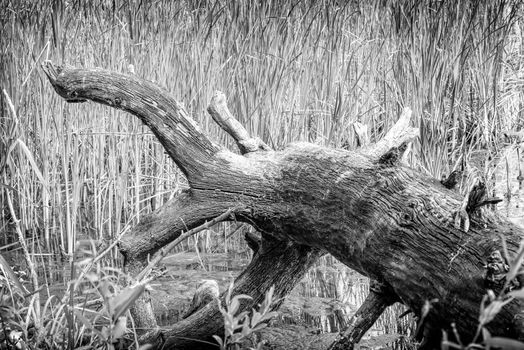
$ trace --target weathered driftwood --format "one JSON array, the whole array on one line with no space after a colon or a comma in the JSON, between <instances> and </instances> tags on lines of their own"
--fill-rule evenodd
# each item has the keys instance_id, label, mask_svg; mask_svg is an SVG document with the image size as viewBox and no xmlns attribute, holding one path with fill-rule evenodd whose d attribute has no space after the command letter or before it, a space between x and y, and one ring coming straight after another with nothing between
<instances>
[{"instance_id":1,"label":"weathered driftwood","mask_svg":"<svg viewBox=\"0 0 524 350\"><path fill-rule=\"evenodd\" d=\"M398 299L418 314L427 300L437 300L425 318L427 347L437 347L442 328L448 329L451 322L455 322L464 342L471 337L477 326L479 304L485 292L483 278L485 262L493 250L501 247L501 236L505 238L510 252L516 252L522 229L495 215L488 220L472 218L469 232L454 228L453 217L460 207L461 198L438 181L399 164L405 142L415 135L416 130L409 128L409 116L401 118L395 127L406 130L371 146L373 150L354 152L303 143L292 144L282 151L270 151L265 144L237 130L239 125L227 118L218 123L235 138L244 154L235 154L210 141L188 115L183 106L154 84L138 78L98 69L81 69L54 66L46 61L44 69L55 90L69 102L94 101L127 111L139 117L152 131L187 178L190 188L141 221L121 242L120 247L130 273L137 273L146 263L147 257L178 237L183 230L191 229L233 208L236 220L248 223L264 234L259 251L245 271L236 279L234 292L253 295L253 301L242 305L247 309L262 301L264 292L274 285L276 298L285 296L319 256L326 251L351 268L387 286ZM135 322L150 331L143 335L144 340L161 340L166 348L194 348L196 339L209 340L212 334L220 334L222 323L218 310L212 303L167 330L158 331L147 300L142 300L134 310ZM520 310L516 302L504 308L490 325L493 333L510 336L516 333L512 326L512 318ZM223 114L224 100L217 97L210 109L211 114Z\"/></svg>"}]
</instances>

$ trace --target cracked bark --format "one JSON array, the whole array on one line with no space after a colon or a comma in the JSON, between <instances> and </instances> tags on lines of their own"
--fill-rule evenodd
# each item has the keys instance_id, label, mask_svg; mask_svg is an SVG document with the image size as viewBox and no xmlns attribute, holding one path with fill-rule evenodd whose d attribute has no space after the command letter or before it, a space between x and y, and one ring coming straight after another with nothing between
<instances>
[{"instance_id":1,"label":"cracked bark","mask_svg":"<svg viewBox=\"0 0 524 350\"><path fill-rule=\"evenodd\" d=\"M253 225L267 237L263 242L268 248L256 256L246 270L235 280L235 292L253 295L254 301L243 306L248 309L260 301L265 291L274 283L276 296L284 296L322 253L326 251L351 268L388 286L399 299L417 313L427 300L438 299L425 319L428 329L448 329L450 322L455 322L463 340L470 338L476 329L479 304L485 291L483 285L484 264L491 251L501 248L500 236L504 237L510 252L516 252L522 229L497 216L484 221L473 219L468 233L453 227L453 213L460 208L460 198L436 180L398 164L385 165L375 161L379 156L413 136L416 130L408 128L409 118L400 120L396 127L405 132L399 138L395 129L391 138L378 143L369 151L349 151L327 148L305 143L292 144L282 151L271 151L262 143L238 142L253 139L242 133L233 134L245 154L239 156L211 142L189 117L181 104L155 85L137 78L98 69L80 69L69 67L56 67L46 61L44 70L56 91L69 102L93 101L128 111L138 117L149 126L171 157L187 177L191 188L140 222L121 242L120 248L132 273L160 248L180 235L181 231L193 228L231 208L241 206L235 213L237 220ZM142 336L144 340L163 338L168 347L189 348L195 344L191 339L206 339L220 332L221 322L216 306L211 304L167 330L152 329ZM493 334L511 336L516 333L511 327L513 317L520 309L515 302L505 307L489 326ZM153 328L157 324L145 317L141 326ZM438 347L438 338L432 338L428 346ZM223 127L236 127L224 122ZM149 310L137 310L147 315Z\"/></svg>"}]
</instances>

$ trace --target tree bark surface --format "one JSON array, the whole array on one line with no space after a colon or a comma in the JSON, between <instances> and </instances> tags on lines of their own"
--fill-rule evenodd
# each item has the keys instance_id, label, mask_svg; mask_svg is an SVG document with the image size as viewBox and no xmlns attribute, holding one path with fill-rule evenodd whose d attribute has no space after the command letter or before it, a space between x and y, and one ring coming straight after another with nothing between
<instances>
[{"instance_id":1,"label":"tree bark surface","mask_svg":"<svg viewBox=\"0 0 524 350\"><path fill-rule=\"evenodd\" d=\"M276 285L277 295L284 296L323 252L328 252L347 266L390 287L395 295L415 312L419 313L426 301L437 299L424 321L434 329L448 329L451 322L455 322L464 342L473 336L477 326L480 301L486 292L483 281L486 260L494 249L501 249L501 236L505 239L510 252L516 252L523 230L508 221L495 215L485 219L472 218L469 232L454 228L454 214L460 209L461 199L458 194L447 189L438 181L404 166L379 162L377 158L393 145L398 146L399 139L386 140L367 153L328 148L306 143L292 144L282 151L255 151L240 155L228 151L210 141L189 117L184 108L165 92L153 84L136 78L101 70L56 67L47 61L43 67L58 94L72 102L91 100L125 110L137 116L149 126L188 179L190 188L142 221L121 241L120 248L128 264L144 261L162 247L179 236L182 231L193 228L233 207L239 208L234 213L237 220L251 224L266 236L275 239L268 251L257 256L235 283L235 292L254 295L254 301L247 308L256 304L271 285ZM170 331L150 331L144 339L153 339L161 334L169 347L183 348L192 342L188 338L206 339L220 331L221 322L208 322L220 318L217 307L210 305L173 326ZM512 336L516 333L511 327L513 317L519 310L517 303L509 303L489 326L494 334Z\"/></svg>"}]
</instances>

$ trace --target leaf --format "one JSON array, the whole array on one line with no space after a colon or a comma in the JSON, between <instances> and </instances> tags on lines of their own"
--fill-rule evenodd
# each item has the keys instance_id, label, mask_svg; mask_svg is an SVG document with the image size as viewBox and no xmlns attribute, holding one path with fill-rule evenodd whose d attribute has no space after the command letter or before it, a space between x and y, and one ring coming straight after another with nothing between
<instances>
[{"instance_id":1,"label":"leaf","mask_svg":"<svg viewBox=\"0 0 524 350\"><path fill-rule=\"evenodd\" d=\"M274 311L272 311L265 314L260 321L261 322L265 322L263 321L269 320L273 318L278 316L278 312Z\"/></svg>"},{"instance_id":2,"label":"leaf","mask_svg":"<svg viewBox=\"0 0 524 350\"><path fill-rule=\"evenodd\" d=\"M94 272L90 272L84 275L87 280L89 280L89 282L93 283L93 284L99 281L99 275Z\"/></svg>"},{"instance_id":3,"label":"leaf","mask_svg":"<svg viewBox=\"0 0 524 350\"><path fill-rule=\"evenodd\" d=\"M76 320L79 321L85 326L97 335L98 335L98 337L104 341L108 340L107 339L107 334L103 333L94 327L92 322L90 320L83 316L83 313L79 310L75 308L76 309L73 309L74 314L75 312ZM94 321L95 323L96 321L96 317Z\"/></svg>"},{"instance_id":4,"label":"leaf","mask_svg":"<svg viewBox=\"0 0 524 350\"><path fill-rule=\"evenodd\" d=\"M153 345L151 344L143 344L145 345L141 345L138 349L139 350L148 350L153 348Z\"/></svg>"},{"instance_id":5,"label":"leaf","mask_svg":"<svg viewBox=\"0 0 524 350\"><path fill-rule=\"evenodd\" d=\"M127 287L121 292L117 295L110 299L109 304L112 304L112 308L113 312L112 316L113 320L117 319L125 313L129 308L140 296L144 292L145 288L145 284L140 284L134 287Z\"/></svg>"},{"instance_id":6,"label":"leaf","mask_svg":"<svg viewBox=\"0 0 524 350\"><path fill-rule=\"evenodd\" d=\"M227 313L225 314L224 315L224 328L226 337L232 335L234 331L234 317L231 315Z\"/></svg>"},{"instance_id":7,"label":"leaf","mask_svg":"<svg viewBox=\"0 0 524 350\"><path fill-rule=\"evenodd\" d=\"M257 325L251 329L252 332L256 332L267 327L267 324L263 323Z\"/></svg>"},{"instance_id":8,"label":"leaf","mask_svg":"<svg viewBox=\"0 0 524 350\"><path fill-rule=\"evenodd\" d=\"M483 326L482 331L483 339L485 340L491 338L491 335L488 329L484 327Z\"/></svg>"},{"instance_id":9,"label":"leaf","mask_svg":"<svg viewBox=\"0 0 524 350\"><path fill-rule=\"evenodd\" d=\"M508 293L508 297L509 296L519 299L523 299L524 301L524 288L520 288L522 289L515 290Z\"/></svg>"},{"instance_id":10,"label":"leaf","mask_svg":"<svg viewBox=\"0 0 524 350\"><path fill-rule=\"evenodd\" d=\"M16 141L21 149L28 159L31 165L33 170L43 186L46 191L49 191L48 188L47 184L44 179L41 172L38 167L30 151L26 145L21 139L17 139Z\"/></svg>"},{"instance_id":11,"label":"leaf","mask_svg":"<svg viewBox=\"0 0 524 350\"><path fill-rule=\"evenodd\" d=\"M274 289L274 285L273 285L266 294L263 302L260 308L261 313L264 314L268 311L270 307L273 302Z\"/></svg>"},{"instance_id":12,"label":"leaf","mask_svg":"<svg viewBox=\"0 0 524 350\"><path fill-rule=\"evenodd\" d=\"M395 333L391 334L384 334L375 336L371 336L371 337L360 342L359 344L364 348L364 346L368 348L374 349L383 348L399 339L402 335Z\"/></svg>"},{"instance_id":13,"label":"leaf","mask_svg":"<svg viewBox=\"0 0 524 350\"><path fill-rule=\"evenodd\" d=\"M259 323L260 323L261 319L262 319L262 315L260 313L253 309L252 311L251 326L253 327Z\"/></svg>"},{"instance_id":14,"label":"leaf","mask_svg":"<svg viewBox=\"0 0 524 350\"><path fill-rule=\"evenodd\" d=\"M485 342L486 346L491 347L501 348L505 350L520 350L524 349L524 343L516 340L502 337L492 337L485 340Z\"/></svg>"},{"instance_id":15,"label":"leaf","mask_svg":"<svg viewBox=\"0 0 524 350\"><path fill-rule=\"evenodd\" d=\"M101 331L102 337L102 339L106 340L109 339L110 332L108 328L109 327L104 326Z\"/></svg>"},{"instance_id":16,"label":"leaf","mask_svg":"<svg viewBox=\"0 0 524 350\"><path fill-rule=\"evenodd\" d=\"M228 306L228 312L234 315L238 310L240 306L240 300L243 299L252 299L249 295L241 294L233 297L230 304Z\"/></svg>"},{"instance_id":17,"label":"leaf","mask_svg":"<svg viewBox=\"0 0 524 350\"><path fill-rule=\"evenodd\" d=\"M242 327L242 322L245 321L246 317L248 320L249 318L247 311L244 311L235 317L234 318L234 331L236 331Z\"/></svg>"},{"instance_id":18,"label":"leaf","mask_svg":"<svg viewBox=\"0 0 524 350\"><path fill-rule=\"evenodd\" d=\"M488 289L487 292L487 296L489 301L491 302L496 299L496 296L494 292L492 291L494 290Z\"/></svg>"},{"instance_id":19,"label":"leaf","mask_svg":"<svg viewBox=\"0 0 524 350\"><path fill-rule=\"evenodd\" d=\"M500 235L501 243L502 244L503 254L506 261L510 261L510 259L509 255L505 238L503 235Z\"/></svg>"},{"instance_id":20,"label":"leaf","mask_svg":"<svg viewBox=\"0 0 524 350\"><path fill-rule=\"evenodd\" d=\"M462 350L463 348L458 344L448 341L442 341L441 349L449 349L449 347L454 348L452 349L457 349Z\"/></svg>"},{"instance_id":21,"label":"leaf","mask_svg":"<svg viewBox=\"0 0 524 350\"><path fill-rule=\"evenodd\" d=\"M127 323L127 318L126 316L122 316L120 317L119 317L116 323L112 329L112 334L113 340L117 340L123 337L127 329L126 325Z\"/></svg>"},{"instance_id":22,"label":"leaf","mask_svg":"<svg viewBox=\"0 0 524 350\"><path fill-rule=\"evenodd\" d=\"M228 288L228 292L227 292L225 297L226 305L229 305L231 303L231 299L233 288L233 282L232 280Z\"/></svg>"},{"instance_id":23,"label":"leaf","mask_svg":"<svg viewBox=\"0 0 524 350\"><path fill-rule=\"evenodd\" d=\"M3 274L9 277L9 281L11 281L19 292L22 295L27 293L27 290L23 287L18 278L10 266L7 262L3 257L4 256L0 255L0 268L5 273Z\"/></svg>"},{"instance_id":24,"label":"leaf","mask_svg":"<svg viewBox=\"0 0 524 350\"><path fill-rule=\"evenodd\" d=\"M94 328L92 324L87 318L83 316L83 313L76 309L73 309L73 311L75 315L77 320L81 322L82 324L91 329Z\"/></svg>"},{"instance_id":25,"label":"leaf","mask_svg":"<svg viewBox=\"0 0 524 350\"><path fill-rule=\"evenodd\" d=\"M218 337L220 336L214 335L213 336L213 337L215 340L219 345L221 349L224 348L224 343L222 339L223 338Z\"/></svg>"},{"instance_id":26,"label":"leaf","mask_svg":"<svg viewBox=\"0 0 524 350\"><path fill-rule=\"evenodd\" d=\"M441 344L441 350L449 350L449 348L447 332L443 331L443 334Z\"/></svg>"},{"instance_id":27,"label":"leaf","mask_svg":"<svg viewBox=\"0 0 524 350\"><path fill-rule=\"evenodd\" d=\"M493 320L494 317L499 313L503 306L504 306L513 300L511 298L505 301L495 300L492 302L486 307L483 310L479 316L479 322L481 326L485 325Z\"/></svg>"},{"instance_id":28,"label":"leaf","mask_svg":"<svg viewBox=\"0 0 524 350\"><path fill-rule=\"evenodd\" d=\"M236 297L235 296L232 300L230 305L229 306L228 311L233 315L235 314L238 309L240 305L239 304L239 299Z\"/></svg>"},{"instance_id":29,"label":"leaf","mask_svg":"<svg viewBox=\"0 0 524 350\"><path fill-rule=\"evenodd\" d=\"M248 315L247 318L246 316L242 325L242 329L241 333L243 337L248 336L252 331L251 327L250 326L250 320Z\"/></svg>"}]
</instances>

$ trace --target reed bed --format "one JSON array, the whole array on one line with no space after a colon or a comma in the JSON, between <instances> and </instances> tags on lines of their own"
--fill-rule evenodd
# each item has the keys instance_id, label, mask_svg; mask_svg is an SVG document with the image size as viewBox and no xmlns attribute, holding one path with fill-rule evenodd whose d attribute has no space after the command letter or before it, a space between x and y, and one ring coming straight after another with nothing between
<instances>
[{"instance_id":1,"label":"reed bed","mask_svg":"<svg viewBox=\"0 0 524 350\"><path fill-rule=\"evenodd\" d=\"M379 139L396 120L404 106L412 107L421 135L409 155L411 166L438 178L456 168L463 158L470 160L478 150L483 152L481 173L486 173L489 159L495 159L500 148L502 131L524 127L522 43L524 23L518 1L414 1L386 0L375 4L355 1L234 1L61 1L0 0L0 14L0 83L4 93L0 94L0 210L0 249L11 254L20 247L6 199L9 195L32 256L39 267L56 260L72 261L77 240L87 239L112 241L188 185L150 131L132 116L93 103L66 104L54 92L39 67L43 60L85 67L99 67L139 76L157 82L184 103L191 116L218 142L233 150L234 142L211 121L205 110L215 90L225 91L231 111L250 132L278 150L295 141L306 141L333 147L355 148L357 144L352 124L357 121L368 125L372 141ZM245 248L234 224L219 225L178 249L213 251ZM117 250L112 251L106 263L119 267ZM339 298L334 287L322 296Z\"/></svg>"}]
</instances>

